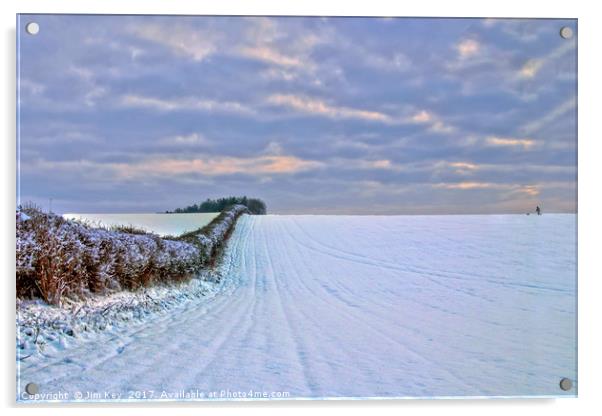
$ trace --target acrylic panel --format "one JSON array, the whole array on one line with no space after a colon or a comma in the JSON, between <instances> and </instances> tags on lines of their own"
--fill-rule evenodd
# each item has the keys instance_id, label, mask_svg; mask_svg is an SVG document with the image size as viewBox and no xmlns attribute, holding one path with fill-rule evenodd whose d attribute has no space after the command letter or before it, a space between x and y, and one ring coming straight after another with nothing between
<instances>
[{"instance_id":1,"label":"acrylic panel","mask_svg":"<svg viewBox=\"0 0 602 416\"><path fill-rule=\"evenodd\" d=\"M573 19L182 16L21 14L17 16L17 92L16 325L17 401L27 403L50 401L146 401L442 398L453 397L575 397L577 393L577 21Z\"/></svg>"}]
</instances>

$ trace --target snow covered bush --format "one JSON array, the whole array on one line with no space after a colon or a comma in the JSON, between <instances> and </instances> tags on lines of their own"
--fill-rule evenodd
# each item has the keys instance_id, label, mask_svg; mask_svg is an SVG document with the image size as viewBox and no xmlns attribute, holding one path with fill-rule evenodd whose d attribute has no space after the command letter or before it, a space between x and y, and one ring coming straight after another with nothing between
<instances>
[{"instance_id":1,"label":"snow covered bush","mask_svg":"<svg viewBox=\"0 0 602 416\"><path fill-rule=\"evenodd\" d=\"M189 242L200 249L204 264L212 264L221 252L226 241L233 230L238 217L244 213L249 213L248 208L242 205L233 205L223 211L212 221L201 229L183 234L179 238L179 240Z\"/></svg>"},{"instance_id":2,"label":"snow covered bush","mask_svg":"<svg viewBox=\"0 0 602 416\"><path fill-rule=\"evenodd\" d=\"M101 229L66 219L51 213L45 213L33 207L17 211L16 232L16 254L17 296L27 298L39 297L50 303L59 305L64 296L83 297L89 294L121 290L132 290L160 283L167 283L185 280L195 275L204 267L212 266L219 255L239 216L249 212L245 206L235 205L225 210L208 225L198 230L173 238L162 238L155 234L126 229L122 231Z\"/></svg>"}]
</instances>

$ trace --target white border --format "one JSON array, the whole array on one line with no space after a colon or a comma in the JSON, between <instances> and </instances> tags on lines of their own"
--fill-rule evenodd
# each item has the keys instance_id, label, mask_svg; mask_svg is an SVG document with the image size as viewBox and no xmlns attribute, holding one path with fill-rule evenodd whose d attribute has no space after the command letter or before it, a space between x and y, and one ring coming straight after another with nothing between
<instances>
[{"instance_id":1,"label":"white border","mask_svg":"<svg viewBox=\"0 0 602 416\"><path fill-rule=\"evenodd\" d=\"M4 267L2 295L3 368L1 381L2 403L10 412L27 414L51 411L67 415L84 413L91 415L107 413L107 408L116 415L131 414L133 409L143 407L145 414L163 414L166 408L176 408L169 413L239 413L243 408L252 415L281 414L331 413L341 408L348 414L361 414L374 411L392 414L409 411L430 414L440 411L449 414L505 415L510 412L525 411L537 415L593 414L601 409L600 357L602 350L599 321L602 292L602 271L599 265L602 206L599 178L602 178L600 166L602 133L600 129L600 75L602 71L599 43L602 39L602 15L596 12L593 1L562 1L528 2L524 0L499 0L495 3L469 0L395 2L382 0L350 1L307 0L303 1L245 0L228 1L156 0L137 1L81 0L75 2L67 0L3 0L0 4L2 28L2 76L1 125L3 129L2 195L3 199L1 263ZM558 17L579 18L579 309L579 399L429 400L252 402L123 404L113 405L71 405L67 406L47 405L35 408L14 405L14 265L15 145L15 16L17 12L28 13L208 14L303 15L498 17Z\"/></svg>"}]
</instances>

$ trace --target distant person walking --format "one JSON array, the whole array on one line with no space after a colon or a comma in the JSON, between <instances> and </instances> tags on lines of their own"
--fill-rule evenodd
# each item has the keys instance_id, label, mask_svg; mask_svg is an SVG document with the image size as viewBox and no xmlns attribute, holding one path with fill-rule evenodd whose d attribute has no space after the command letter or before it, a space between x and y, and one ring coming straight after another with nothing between
<instances>
[{"instance_id":1,"label":"distant person walking","mask_svg":"<svg viewBox=\"0 0 602 416\"><path fill-rule=\"evenodd\" d=\"M539 206L537 206L535 212L536 210L536 214L538 215L541 215L541 210Z\"/></svg>"}]
</instances>

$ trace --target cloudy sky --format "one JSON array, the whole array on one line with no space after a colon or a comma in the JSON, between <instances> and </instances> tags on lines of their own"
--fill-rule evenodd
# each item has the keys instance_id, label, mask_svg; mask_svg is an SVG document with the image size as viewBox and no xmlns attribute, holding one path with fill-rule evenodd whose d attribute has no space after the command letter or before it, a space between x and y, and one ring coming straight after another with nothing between
<instances>
[{"instance_id":1,"label":"cloudy sky","mask_svg":"<svg viewBox=\"0 0 602 416\"><path fill-rule=\"evenodd\" d=\"M212 197L243 194L264 199L271 213L508 213L532 211L538 203L547 213L576 211L576 36L567 41L558 35L562 25L577 30L575 20L550 20L185 17L21 15L19 29L20 199L48 207L50 197L56 212L155 212L180 207ZM24 25L31 21L39 22L40 30L36 36L25 34Z\"/></svg>"}]
</instances>

